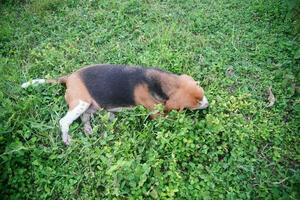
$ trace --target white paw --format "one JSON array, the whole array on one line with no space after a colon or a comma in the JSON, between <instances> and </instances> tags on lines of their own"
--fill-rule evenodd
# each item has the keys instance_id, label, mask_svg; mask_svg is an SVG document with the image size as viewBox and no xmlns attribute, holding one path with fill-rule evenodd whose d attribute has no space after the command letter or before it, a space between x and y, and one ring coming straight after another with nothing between
<instances>
[{"instance_id":1,"label":"white paw","mask_svg":"<svg viewBox=\"0 0 300 200\"><path fill-rule=\"evenodd\" d=\"M66 144L64 145L69 145L71 141L71 138L69 134L63 134L62 136L63 142Z\"/></svg>"},{"instance_id":2,"label":"white paw","mask_svg":"<svg viewBox=\"0 0 300 200\"><path fill-rule=\"evenodd\" d=\"M115 119L115 114L113 112L109 112L109 120L112 121Z\"/></svg>"}]
</instances>

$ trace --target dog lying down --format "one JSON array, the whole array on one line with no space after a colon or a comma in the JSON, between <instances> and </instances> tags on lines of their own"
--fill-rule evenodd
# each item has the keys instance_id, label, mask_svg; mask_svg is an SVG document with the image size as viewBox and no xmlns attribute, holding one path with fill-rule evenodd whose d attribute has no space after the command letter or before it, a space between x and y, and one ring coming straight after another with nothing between
<instances>
[{"instance_id":1,"label":"dog lying down","mask_svg":"<svg viewBox=\"0 0 300 200\"><path fill-rule=\"evenodd\" d=\"M113 65L103 64L101 65L93 65L82 68L69 75L61 77L55 80L37 79L22 84L23 89L31 85L47 83L58 83L66 85L65 99L68 105L69 109L66 115L59 121L62 134L63 141L66 145L70 145L69 127L73 121L80 117L84 125L84 130L87 135L93 133L90 121L91 114L100 109L105 109L110 112L118 112L122 108L132 107L138 105L142 105L152 111L158 103L164 105L165 113L174 110L182 110L186 108L192 110L208 108L208 101L204 94L203 90L192 77L185 75L177 75L154 68L145 68L120 65Z\"/></svg>"}]
</instances>

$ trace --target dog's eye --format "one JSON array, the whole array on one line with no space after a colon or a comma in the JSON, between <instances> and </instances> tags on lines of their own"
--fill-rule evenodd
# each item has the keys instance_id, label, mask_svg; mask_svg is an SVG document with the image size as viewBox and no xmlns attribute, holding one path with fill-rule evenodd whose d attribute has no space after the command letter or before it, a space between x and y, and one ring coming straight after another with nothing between
<instances>
[{"instance_id":1,"label":"dog's eye","mask_svg":"<svg viewBox=\"0 0 300 200\"><path fill-rule=\"evenodd\" d=\"M196 101L198 104L201 103L202 99L201 101L198 97L196 100Z\"/></svg>"}]
</instances>

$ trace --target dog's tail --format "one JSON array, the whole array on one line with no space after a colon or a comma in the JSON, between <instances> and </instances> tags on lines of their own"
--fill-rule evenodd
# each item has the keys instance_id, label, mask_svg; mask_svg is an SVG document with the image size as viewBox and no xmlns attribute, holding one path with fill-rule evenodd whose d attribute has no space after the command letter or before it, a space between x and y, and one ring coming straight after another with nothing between
<instances>
[{"instance_id":1,"label":"dog's tail","mask_svg":"<svg viewBox=\"0 0 300 200\"><path fill-rule=\"evenodd\" d=\"M34 79L24 83L21 86L22 88L26 88L30 86L31 85L35 85L47 83L63 84L65 84L68 78L68 76L64 76L56 79Z\"/></svg>"}]
</instances>

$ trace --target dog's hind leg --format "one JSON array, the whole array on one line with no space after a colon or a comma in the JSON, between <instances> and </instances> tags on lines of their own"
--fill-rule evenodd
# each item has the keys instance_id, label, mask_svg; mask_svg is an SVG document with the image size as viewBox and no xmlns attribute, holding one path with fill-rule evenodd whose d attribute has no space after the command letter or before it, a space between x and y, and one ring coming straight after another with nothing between
<instances>
[{"instance_id":1,"label":"dog's hind leg","mask_svg":"<svg viewBox=\"0 0 300 200\"><path fill-rule=\"evenodd\" d=\"M84 126L84 131L86 135L88 135L92 134L92 127L90 122L91 116L95 111L96 113L96 110L92 108L92 105L91 108L89 108L86 112L81 115L81 119Z\"/></svg>"},{"instance_id":2,"label":"dog's hind leg","mask_svg":"<svg viewBox=\"0 0 300 200\"><path fill-rule=\"evenodd\" d=\"M67 89L65 95L65 99L68 104L69 108L69 110L65 116L60 120L60 125L62 133L62 138L65 144L68 145L70 144L69 127L72 123L74 121L78 118L90 108L93 101L85 86L77 73L76 75L76 73L69 76L66 82Z\"/></svg>"},{"instance_id":3,"label":"dog's hind leg","mask_svg":"<svg viewBox=\"0 0 300 200\"><path fill-rule=\"evenodd\" d=\"M71 144L70 143L70 135L68 134L69 128L69 127L72 123L74 121L80 116L89 108L90 104L89 102L78 100L76 104L70 108L66 115L59 121L61 129L63 142L67 145Z\"/></svg>"}]
</instances>

